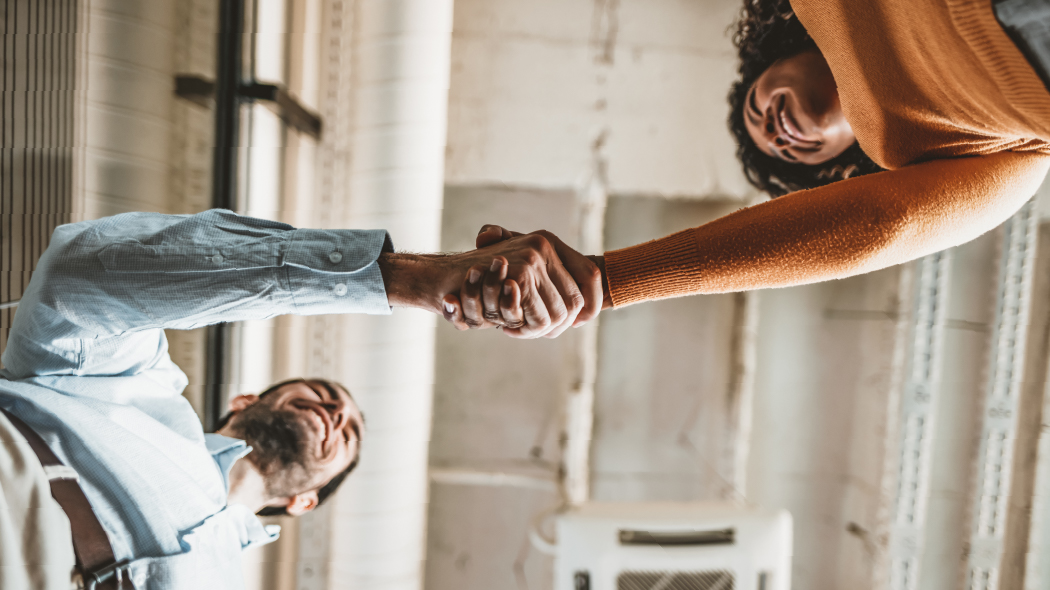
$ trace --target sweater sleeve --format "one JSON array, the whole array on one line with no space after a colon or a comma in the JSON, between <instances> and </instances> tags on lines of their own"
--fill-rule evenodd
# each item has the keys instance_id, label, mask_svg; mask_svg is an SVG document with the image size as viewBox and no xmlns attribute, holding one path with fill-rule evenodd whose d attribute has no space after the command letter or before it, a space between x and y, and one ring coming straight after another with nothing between
<instances>
[{"instance_id":1,"label":"sweater sleeve","mask_svg":"<svg viewBox=\"0 0 1050 590\"><path fill-rule=\"evenodd\" d=\"M847 277L881 269L970 241L1001 224L1035 193L1050 167L1050 156L1033 153L1004 152L990 156L937 160L843 181L815 189L801 191L736 212L699 227L605 254L606 274L614 307L620 307L643 301L695 294L719 293L800 285Z\"/></svg>"}]
</instances>

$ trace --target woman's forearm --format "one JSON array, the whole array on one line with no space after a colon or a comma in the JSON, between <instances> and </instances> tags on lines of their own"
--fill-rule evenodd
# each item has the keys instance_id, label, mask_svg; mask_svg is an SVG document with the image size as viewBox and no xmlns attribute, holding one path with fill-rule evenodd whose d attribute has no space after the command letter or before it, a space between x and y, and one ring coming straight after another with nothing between
<instances>
[{"instance_id":1,"label":"woman's forearm","mask_svg":"<svg viewBox=\"0 0 1050 590\"><path fill-rule=\"evenodd\" d=\"M1050 167L1050 155L1005 153L985 157L935 161L844 181L813 190L799 192L734 213L707 224L641 245L605 253L605 273L613 305L619 307L642 301L693 294L727 292L798 285L852 276L898 264L968 241L999 225L1033 195Z\"/></svg>"}]
</instances>

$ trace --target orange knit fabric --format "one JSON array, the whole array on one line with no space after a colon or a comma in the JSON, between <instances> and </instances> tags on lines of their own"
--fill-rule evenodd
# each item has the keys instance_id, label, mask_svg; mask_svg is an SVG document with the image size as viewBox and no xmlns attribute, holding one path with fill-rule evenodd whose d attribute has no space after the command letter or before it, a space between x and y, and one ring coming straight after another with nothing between
<instances>
[{"instance_id":1,"label":"orange knit fabric","mask_svg":"<svg viewBox=\"0 0 1050 590\"><path fill-rule=\"evenodd\" d=\"M1050 167L1050 93L994 18L989 0L793 0L791 5L829 63L837 83L844 112L866 154L888 171L788 195L732 214L705 225L641 245L606 253L606 273L614 306L674 296L790 286L852 276L894 265L966 242L1001 224L1035 193Z\"/></svg>"}]
</instances>

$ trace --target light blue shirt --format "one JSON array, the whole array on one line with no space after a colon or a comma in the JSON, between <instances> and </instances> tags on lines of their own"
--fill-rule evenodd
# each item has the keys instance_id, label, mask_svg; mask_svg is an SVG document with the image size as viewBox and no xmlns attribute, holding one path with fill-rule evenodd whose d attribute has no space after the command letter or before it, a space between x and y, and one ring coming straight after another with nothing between
<instances>
[{"instance_id":1,"label":"light blue shirt","mask_svg":"<svg viewBox=\"0 0 1050 590\"><path fill-rule=\"evenodd\" d=\"M131 579L139 590L241 588L241 550L276 539L277 530L265 528L247 507L226 504L230 466L250 450L243 441L205 433L193 409L181 393L188 379L169 357L164 329L189 329L219 322L267 318L283 314L390 313L377 257L392 246L386 231L296 229L284 224L215 210L191 216L134 213L58 227L17 309L0 373L0 405L29 424L64 463L77 470L83 490L108 534L117 560L130 560Z\"/></svg>"}]
</instances>

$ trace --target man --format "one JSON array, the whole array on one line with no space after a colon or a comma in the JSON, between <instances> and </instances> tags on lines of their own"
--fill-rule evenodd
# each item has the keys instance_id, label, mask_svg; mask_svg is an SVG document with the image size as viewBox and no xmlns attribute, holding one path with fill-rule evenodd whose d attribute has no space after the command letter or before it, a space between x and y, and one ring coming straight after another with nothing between
<instances>
[{"instance_id":1,"label":"man","mask_svg":"<svg viewBox=\"0 0 1050 590\"><path fill-rule=\"evenodd\" d=\"M416 307L449 316L445 298L453 299L463 283L476 286L485 270L504 280L507 296L505 317L524 336L552 335L588 317L580 291L548 241L537 235L515 237L480 251L444 256L394 253L389 236L382 230L306 230L217 210L189 217L134 213L57 228L16 313L0 373L0 485L4 490L0 515L0 588L69 588L69 520L77 531L86 515L64 513L47 492L61 496L75 478L112 551L113 567L88 567L80 546L77 555L89 580L97 577L110 587L129 581L138 589L240 588L240 551L273 540L277 531L263 527L254 514L264 509L301 515L321 503L356 463L363 426L361 413L344 387L320 379L281 383L260 395L241 395L230 402L231 415L218 433L206 435L188 402L180 395L188 380L169 357L163 329L190 329L217 322L267 318L280 314L389 313L391 307Z\"/></svg>"}]
</instances>

